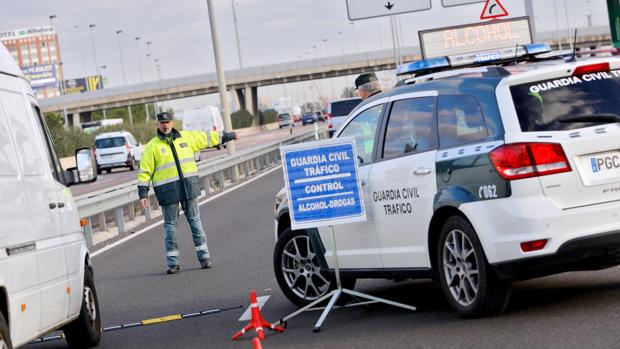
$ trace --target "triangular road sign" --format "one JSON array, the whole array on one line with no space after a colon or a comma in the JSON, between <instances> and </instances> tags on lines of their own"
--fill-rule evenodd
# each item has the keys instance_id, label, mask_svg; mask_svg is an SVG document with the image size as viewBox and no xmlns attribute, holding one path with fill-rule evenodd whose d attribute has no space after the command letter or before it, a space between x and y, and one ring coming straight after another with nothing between
<instances>
[{"instance_id":1,"label":"triangular road sign","mask_svg":"<svg viewBox=\"0 0 620 349\"><path fill-rule=\"evenodd\" d=\"M480 17L481 20L489 19L493 19L501 17L504 17L509 15L507 11L500 2L499 0L487 0L483 10Z\"/></svg>"}]
</instances>

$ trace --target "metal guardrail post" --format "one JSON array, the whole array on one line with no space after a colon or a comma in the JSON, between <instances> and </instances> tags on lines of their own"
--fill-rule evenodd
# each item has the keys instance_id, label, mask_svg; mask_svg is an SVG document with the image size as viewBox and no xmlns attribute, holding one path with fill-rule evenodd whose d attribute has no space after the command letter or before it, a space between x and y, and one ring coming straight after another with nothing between
<instances>
[{"instance_id":1,"label":"metal guardrail post","mask_svg":"<svg viewBox=\"0 0 620 349\"><path fill-rule=\"evenodd\" d=\"M201 178L200 177L201 186L205 193L205 195L208 195L210 193L209 176L205 176Z\"/></svg>"},{"instance_id":2,"label":"metal guardrail post","mask_svg":"<svg viewBox=\"0 0 620 349\"><path fill-rule=\"evenodd\" d=\"M245 161L243 164L244 177L247 179L250 175L250 172L249 161Z\"/></svg>"},{"instance_id":3,"label":"metal guardrail post","mask_svg":"<svg viewBox=\"0 0 620 349\"><path fill-rule=\"evenodd\" d=\"M219 173L218 171L217 177L219 189L222 190L224 189L224 182L225 180L224 175L224 171L220 171Z\"/></svg>"},{"instance_id":4,"label":"metal guardrail post","mask_svg":"<svg viewBox=\"0 0 620 349\"><path fill-rule=\"evenodd\" d=\"M254 158L253 161L254 166L256 174L257 173L259 173L261 169L260 168L260 158Z\"/></svg>"},{"instance_id":5,"label":"metal guardrail post","mask_svg":"<svg viewBox=\"0 0 620 349\"><path fill-rule=\"evenodd\" d=\"M99 231L106 231L107 229L107 227L105 213L101 213L97 215L98 217L98 221Z\"/></svg>"},{"instance_id":6,"label":"metal guardrail post","mask_svg":"<svg viewBox=\"0 0 620 349\"><path fill-rule=\"evenodd\" d=\"M152 202L153 208L155 210L159 210L160 208L159 204L156 198L154 199L156 200L150 200L150 199L149 197L149 202Z\"/></svg>"},{"instance_id":7,"label":"metal guardrail post","mask_svg":"<svg viewBox=\"0 0 620 349\"><path fill-rule=\"evenodd\" d=\"M117 207L115 210L115 220L119 235L124 233L125 231L125 224L124 220L123 207L121 206L122 207Z\"/></svg>"},{"instance_id":8,"label":"metal guardrail post","mask_svg":"<svg viewBox=\"0 0 620 349\"><path fill-rule=\"evenodd\" d=\"M136 216L135 213L135 207L134 202L133 202L128 205L127 204L128 212L128 220L130 221L134 221Z\"/></svg>"},{"instance_id":9,"label":"metal guardrail post","mask_svg":"<svg viewBox=\"0 0 620 349\"><path fill-rule=\"evenodd\" d=\"M87 218L87 224L84 228L84 234L87 246L89 248L93 246L93 238L92 223L90 218L91 217Z\"/></svg>"}]
</instances>

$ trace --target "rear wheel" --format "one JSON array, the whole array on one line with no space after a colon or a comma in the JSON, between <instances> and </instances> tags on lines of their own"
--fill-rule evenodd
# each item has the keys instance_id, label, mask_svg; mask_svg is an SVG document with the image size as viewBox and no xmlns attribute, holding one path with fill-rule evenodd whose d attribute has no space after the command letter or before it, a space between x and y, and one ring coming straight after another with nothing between
<instances>
[{"instance_id":1,"label":"rear wheel","mask_svg":"<svg viewBox=\"0 0 620 349\"><path fill-rule=\"evenodd\" d=\"M93 278L92 271L86 266L83 290L83 297L82 304L79 316L72 322L62 328L68 344L70 348L90 348L95 346L99 343L101 335L101 321L98 300Z\"/></svg>"},{"instance_id":2,"label":"rear wheel","mask_svg":"<svg viewBox=\"0 0 620 349\"><path fill-rule=\"evenodd\" d=\"M3 315L0 312L0 349L13 349L12 345L8 325Z\"/></svg>"},{"instance_id":3,"label":"rear wheel","mask_svg":"<svg viewBox=\"0 0 620 349\"><path fill-rule=\"evenodd\" d=\"M97 168L97 174L100 175L102 174L102 169L98 167Z\"/></svg>"},{"instance_id":4,"label":"rear wheel","mask_svg":"<svg viewBox=\"0 0 620 349\"><path fill-rule=\"evenodd\" d=\"M112 169L111 168L107 168L109 169L106 169L106 173L109 173L107 174L111 173Z\"/></svg>"},{"instance_id":5,"label":"rear wheel","mask_svg":"<svg viewBox=\"0 0 620 349\"><path fill-rule=\"evenodd\" d=\"M274 251L274 270L278 284L285 295L291 302L301 307L306 305L320 298L336 288L336 280L326 272L322 270L316 253L305 230L292 230L288 227L281 235L276 244ZM343 288L353 289L356 279L341 279Z\"/></svg>"},{"instance_id":6,"label":"rear wheel","mask_svg":"<svg viewBox=\"0 0 620 349\"><path fill-rule=\"evenodd\" d=\"M511 289L510 283L502 280L494 273L487 261L481 245L471 224L463 216L453 216L448 219L442 228L438 245L437 262L440 280L444 293L453 308L463 317L480 317L494 315L503 311L507 305L510 297Z\"/></svg>"},{"instance_id":7,"label":"rear wheel","mask_svg":"<svg viewBox=\"0 0 620 349\"><path fill-rule=\"evenodd\" d=\"M128 165L130 171L134 171L136 162L135 158L132 156L129 163L129 167Z\"/></svg>"}]
</instances>

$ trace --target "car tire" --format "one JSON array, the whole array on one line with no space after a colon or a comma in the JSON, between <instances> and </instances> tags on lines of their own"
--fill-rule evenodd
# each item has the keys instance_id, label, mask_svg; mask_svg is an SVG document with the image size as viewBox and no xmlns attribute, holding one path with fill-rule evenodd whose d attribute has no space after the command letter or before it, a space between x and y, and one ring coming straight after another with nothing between
<instances>
[{"instance_id":1,"label":"car tire","mask_svg":"<svg viewBox=\"0 0 620 349\"><path fill-rule=\"evenodd\" d=\"M307 124L304 122L302 122L302 126L305 126Z\"/></svg>"},{"instance_id":2,"label":"car tire","mask_svg":"<svg viewBox=\"0 0 620 349\"><path fill-rule=\"evenodd\" d=\"M274 249L273 264L277 282L285 296L294 304L300 307L307 305L332 291L336 286L336 282L335 277L331 277L327 272L321 270L319 260L312 246L308 233L304 230L293 230L286 228L279 237ZM353 289L355 285L356 279L352 278L341 278L342 288ZM342 300L347 297L341 297Z\"/></svg>"},{"instance_id":3,"label":"car tire","mask_svg":"<svg viewBox=\"0 0 620 349\"><path fill-rule=\"evenodd\" d=\"M0 348L5 349L11 349L13 348L12 343L10 338L10 334L7 322L1 312L0 314Z\"/></svg>"},{"instance_id":4,"label":"car tire","mask_svg":"<svg viewBox=\"0 0 620 349\"><path fill-rule=\"evenodd\" d=\"M135 159L132 155L132 157L130 161L129 166L128 166L130 171L134 171L136 163Z\"/></svg>"},{"instance_id":5,"label":"car tire","mask_svg":"<svg viewBox=\"0 0 620 349\"><path fill-rule=\"evenodd\" d=\"M101 168L97 168L97 174L100 175L102 174L102 169Z\"/></svg>"},{"instance_id":6,"label":"car tire","mask_svg":"<svg viewBox=\"0 0 620 349\"><path fill-rule=\"evenodd\" d=\"M509 282L500 279L492 269L487 261L481 244L471 224L462 216L451 216L443 225L440 234L437 252L437 266L440 282L445 295L451 305L463 318L474 318L494 315L502 312L506 307L510 298L511 286Z\"/></svg>"},{"instance_id":7,"label":"car tire","mask_svg":"<svg viewBox=\"0 0 620 349\"><path fill-rule=\"evenodd\" d=\"M91 269L86 267L85 271L83 292L82 303L79 316L72 322L62 328L68 344L69 348L90 348L95 346L99 343L101 336L101 319L97 295L95 287L93 274Z\"/></svg>"},{"instance_id":8,"label":"car tire","mask_svg":"<svg viewBox=\"0 0 620 349\"><path fill-rule=\"evenodd\" d=\"M112 170L113 169L110 168L106 169L106 173L110 174Z\"/></svg>"}]
</instances>

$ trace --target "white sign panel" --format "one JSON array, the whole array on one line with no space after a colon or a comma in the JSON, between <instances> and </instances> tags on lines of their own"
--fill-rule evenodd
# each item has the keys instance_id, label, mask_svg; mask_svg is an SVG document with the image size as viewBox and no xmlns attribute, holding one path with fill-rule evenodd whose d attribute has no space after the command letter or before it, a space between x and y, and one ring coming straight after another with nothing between
<instances>
[{"instance_id":1,"label":"white sign panel","mask_svg":"<svg viewBox=\"0 0 620 349\"><path fill-rule=\"evenodd\" d=\"M431 0L346 0L348 16L349 20L356 20L376 17L393 15L411 12L422 11L431 9Z\"/></svg>"},{"instance_id":2,"label":"white sign panel","mask_svg":"<svg viewBox=\"0 0 620 349\"><path fill-rule=\"evenodd\" d=\"M481 3L487 1L485 0L442 0L442 3L443 7L448 7L464 5L476 3Z\"/></svg>"},{"instance_id":3,"label":"white sign panel","mask_svg":"<svg viewBox=\"0 0 620 349\"><path fill-rule=\"evenodd\" d=\"M353 137L344 137L336 139L304 143L281 147L282 162L289 203L289 210L291 217L291 225L293 229L311 228L362 221L367 220L357 170L357 159Z\"/></svg>"},{"instance_id":4,"label":"white sign panel","mask_svg":"<svg viewBox=\"0 0 620 349\"><path fill-rule=\"evenodd\" d=\"M419 32L421 49L424 58L458 55L475 52L483 52L532 43L530 28L528 18L524 17L507 20L497 20L490 22L436 29Z\"/></svg>"}]
</instances>

